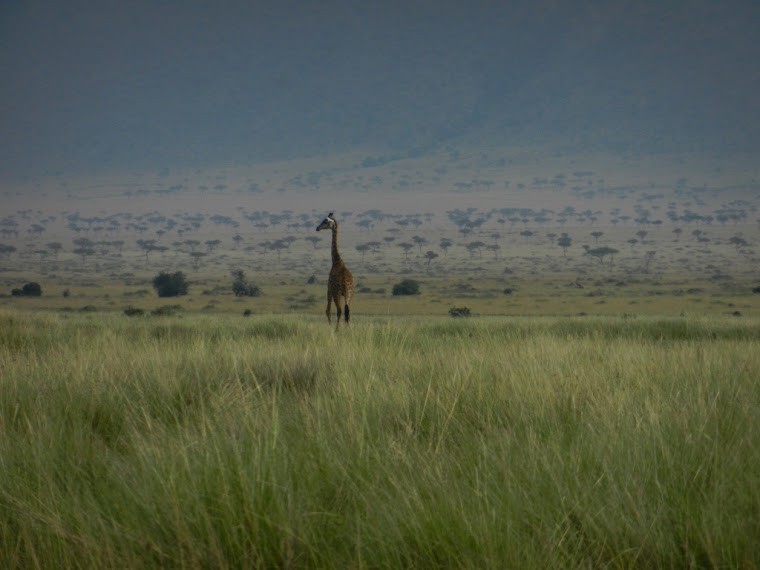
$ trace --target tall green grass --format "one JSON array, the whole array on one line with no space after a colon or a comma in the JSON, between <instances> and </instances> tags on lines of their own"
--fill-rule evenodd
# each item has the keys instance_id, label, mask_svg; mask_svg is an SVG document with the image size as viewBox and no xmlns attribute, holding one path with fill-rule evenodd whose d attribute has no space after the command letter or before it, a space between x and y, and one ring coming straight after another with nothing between
<instances>
[{"instance_id":1,"label":"tall green grass","mask_svg":"<svg viewBox=\"0 0 760 570\"><path fill-rule=\"evenodd\" d=\"M200 316L133 319L112 315L37 315L2 313L0 317L0 565L4 568L123 567L718 567L760 566L760 347L757 322L713 319L392 319L358 320L336 333L321 320L279 316L252 319Z\"/></svg>"}]
</instances>

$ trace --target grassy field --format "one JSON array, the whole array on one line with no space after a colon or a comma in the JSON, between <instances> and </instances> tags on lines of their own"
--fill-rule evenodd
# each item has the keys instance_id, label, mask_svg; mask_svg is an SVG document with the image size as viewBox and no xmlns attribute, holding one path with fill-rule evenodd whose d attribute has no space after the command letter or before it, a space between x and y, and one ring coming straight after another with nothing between
<instances>
[{"instance_id":1,"label":"grassy field","mask_svg":"<svg viewBox=\"0 0 760 570\"><path fill-rule=\"evenodd\" d=\"M6 568L123 567L460 567L464 568L693 567L752 568L760 566L760 323L754 316L620 317L364 317L335 333L320 314L255 316L191 313L181 316L128 318L119 314L5 310L0 311L0 566Z\"/></svg>"}]
</instances>

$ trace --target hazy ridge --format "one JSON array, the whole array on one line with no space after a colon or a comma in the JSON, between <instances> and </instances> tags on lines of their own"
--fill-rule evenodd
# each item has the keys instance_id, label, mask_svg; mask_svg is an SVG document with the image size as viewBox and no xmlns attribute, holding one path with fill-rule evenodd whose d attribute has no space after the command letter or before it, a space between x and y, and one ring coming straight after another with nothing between
<instances>
[{"instance_id":1,"label":"hazy ridge","mask_svg":"<svg viewBox=\"0 0 760 570\"><path fill-rule=\"evenodd\" d=\"M545 145L584 151L686 151L751 152L757 148L760 116L756 95L760 90L760 75L753 54L758 53L760 10L755 3L738 0L720 4L692 1L670 3L606 2L567 3L548 0L525 7L507 7L495 2L362 6L336 1L310 9L288 1L269 8L230 3L218 8L142 4L121 7L47 6L45 10L19 5L4 8L0 69L6 79L0 90L0 126L5 138L0 170L9 176L206 165L233 160L249 163L365 148L369 151L425 153L445 145Z\"/></svg>"}]
</instances>

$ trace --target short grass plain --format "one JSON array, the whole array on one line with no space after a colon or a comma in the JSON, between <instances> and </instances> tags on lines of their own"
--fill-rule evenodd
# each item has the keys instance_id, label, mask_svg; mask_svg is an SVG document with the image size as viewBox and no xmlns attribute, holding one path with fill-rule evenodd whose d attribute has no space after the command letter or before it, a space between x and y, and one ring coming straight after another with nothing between
<instances>
[{"instance_id":1,"label":"short grass plain","mask_svg":"<svg viewBox=\"0 0 760 570\"><path fill-rule=\"evenodd\" d=\"M24 312L3 309L0 318L0 566L6 568L119 567L460 567L464 568L691 567L751 568L760 565L760 383L760 329L756 319L725 316L683 317L366 317L334 332L322 318L275 314L247 319L233 314L127 318L117 313Z\"/></svg>"}]
</instances>

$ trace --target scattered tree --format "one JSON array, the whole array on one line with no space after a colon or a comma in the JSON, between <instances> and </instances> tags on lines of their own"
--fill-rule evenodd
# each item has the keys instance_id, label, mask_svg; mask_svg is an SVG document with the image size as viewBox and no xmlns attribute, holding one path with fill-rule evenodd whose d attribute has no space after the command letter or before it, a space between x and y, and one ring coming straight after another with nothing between
<instances>
[{"instance_id":1,"label":"scattered tree","mask_svg":"<svg viewBox=\"0 0 760 570\"><path fill-rule=\"evenodd\" d=\"M399 283L394 285L392 289L392 296L411 295L418 295L420 292L420 287L418 282L414 280L410 279L406 279Z\"/></svg>"},{"instance_id":2,"label":"scattered tree","mask_svg":"<svg viewBox=\"0 0 760 570\"><path fill-rule=\"evenodd\" d=\"M256 297L262 295L262 293L259 287L248 282L248 281L243 270L240 269L231 271L234 279L232 286L233 293L238 297Z\"/></svg>"},{"instance_id":3,"label":"scattered tree","mask_svg":"<svg viewBox=\"0 0 760 570\"><path fill-rule=\"evenodd\" d=\"M563 252L563 256L566 257L566 251L572 244L572 239L564 232L557 241L557 244L562 248Z\"/></svg>"},{"instance_id":4,"label":"scattered tree","mask_svg":"<svg viewBox=\"0 0 760 570\"><path fill-rule=\"evenodd\" d=\"M645 253L644 262L644 273L649 273L649 271L650 265L653 260L655 255L656 255L656 251L654 250L650 250Z\"/></svg>"},{"instance_id":5,"label":"scattered tree","mask_svg":"<svg viewBox=\"0 0 760 570\"><path fill-rule=\"evenodd\" d=\"M16 288L11 291L11 295L15 296L38 297L42 295L41 286L36 282L28 282L20 289Z\"/></svg>"},{"instance_id":6,"label":"scattered tree","mask_svg":"<svg viewBox=\"0 0 760 570\"><path fill-rule=\"evenodd\" d=\"M429 266L432 260L433 260L438 257L438 254L430 250L425 253L425 257L427 260L427 265Z\"/></svg>"},{"instance_id":7,"label":"scattered tree","mask_svg":"<svg viewBox=\"0 0 760 570\"><path fill-rule=\"evenodd\" d=\"M614 254L618 253L618 250L606 246L598 248L591 249L587 249L586 252L590 256L598 258L603 265L603 260L605 256L610 256L610 264L611 266L614 259Z\"/></svg>"},{"instance_id":8,"label":"scattered tree","mask_svg":"<svg viewBox=\"0 0 760 570\"><path fill-rule=\"evenodd\" d=\"M188 283L184 274L181 270L171 274L163 271L153 278L152 284L159 297L170 297L186 295L188 288Z\"/></svg>"},{"instance_id":9,"label":"scattered tree","mask_svg":"<svg viewBox=\"0 0 760 570\"><path fill-rule=\"evenodd\" d=\"M413 244L407 242L403 242L397 245L401 248L403 249L405 258L409 259L408 258L409 251L413 248Z\"/></svg>"}]
</instances>

